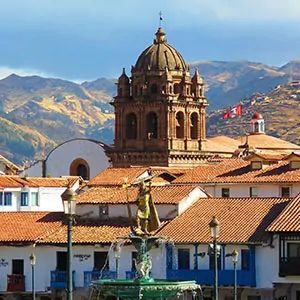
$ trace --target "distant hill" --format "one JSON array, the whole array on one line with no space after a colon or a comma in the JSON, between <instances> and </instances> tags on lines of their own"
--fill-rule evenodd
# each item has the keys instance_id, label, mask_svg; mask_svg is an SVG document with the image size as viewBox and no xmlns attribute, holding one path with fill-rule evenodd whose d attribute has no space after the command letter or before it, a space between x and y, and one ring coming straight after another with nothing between
<instances>
[{"instance_id":1,"label":"distant hill","mask_svg":"<svg viewBox=\"0 0 300 300\"><path fill-rule=\"evenodd\" d=\"M281 67L275 67L260 63L252 62L245 60L240 61L227 62L217 61L199 61L201 62L190 63L192 73L196 67L199 71L204 80L206 89L206 95L210 104L208 111L228 106L239 101L244 98L250 97L252 93L256 92L265 93L273 89L276 85L287 84L291 76L298 77L300 76L300 61L292 61Z\"/></svg>"},{"instance_id":2,"label":"distant hill","mask_svg":"<svg viewBox=\"0 0 300 300\"><path fill-rule=\"evenodd\" d=\"M56 145L68 139L79 137L85 137L99 140L105 143L112 143L113 139L114 123L113 107L109 104L115 94L117 79L100 78L94 81L87 81L80 84L62 79L46 78L35 76L29 76L23 77L13 74L4 79L0 80L0 152L14 162L20 164L25 160L30 160L44 157ZM201 61L190 64L191 72L197 67L205 83L206 94L209 104L208 113L208 134L212 136L221 133L232 135L240 133L240 126L234 122L239 120L229 120L230 127L220 117L222 112L231 105L247 100L256 92L268 94L278 85L286 85L291 78L300 78L300 61L292 61L281 67L275 67L264 64L247 61L220 62L216 61ZM278 96L280 100L276 100L245 110L242 118L244 123L253 111L258 108L266 117L267 125L276 115L281 116L286 110L286 119L282 117L281 122L285 125L278 125L271 122L267 129L274 135L281 136L291 141L298 140L298 136L285 130L289 125L296 126L296 119L292 120L290 114L298 107L296 99L294 105L280 104L283 96ZM287 125L285 120L291 121Z\"/></svg>"},{"instance_id":3,"label":"distant hill","mask_svg":"<svg viewBox=\"0 0 300 300\"><path fill-rule=\"evenodd\" d=\"M234 137L236 138L252 131L250 122L252 116L256 111L263 115L265 122L265 133L300 145L300 80L299 83L278 86L270 92L264 94L256 93L243 101L243 111L242 116L229 118L224 120L222 117L227 110L217 110L209 114L207 118L207 135L210 137L218 135L224 135Z\"/></svg>"}]
</instances>

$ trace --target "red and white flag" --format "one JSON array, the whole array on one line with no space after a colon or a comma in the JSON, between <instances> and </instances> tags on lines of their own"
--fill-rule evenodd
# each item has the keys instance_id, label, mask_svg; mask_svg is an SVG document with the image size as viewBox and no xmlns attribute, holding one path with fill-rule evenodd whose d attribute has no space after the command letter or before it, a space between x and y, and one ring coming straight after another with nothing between
<instances>
[{"instance_id":1,"label":"red and white flag","mask_svg":"<svg viewBox=\"0 0 300 300\"><path fill-rule=\"evenodd\" d=\"M231 116L231 117L238 116L242 115L242 105L240 105L242 104L238 105L229 110L223 115L223 119L227 119L228 118Z\"/></svg>"}]
</instances>

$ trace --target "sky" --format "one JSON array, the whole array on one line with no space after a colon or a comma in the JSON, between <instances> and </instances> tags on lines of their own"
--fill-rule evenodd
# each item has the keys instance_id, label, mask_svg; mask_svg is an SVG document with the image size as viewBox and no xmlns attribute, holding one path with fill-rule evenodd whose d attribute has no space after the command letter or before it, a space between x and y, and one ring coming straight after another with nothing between
<instances>
[{"instance_id":1,"label":"sky","mask_svg":"<svg viewBox=\"0 0 300 300\"><path fill-rule=\"evenodd\" d=\"M124 66L129 74L131 65L134 65L140 53L153 42L154 35L159 25L159 11L163 14L162 26L167 34L168 43L177 49L183 56L186 62L205 60L216 60L228 61L245 59L280 66L291 60L300 59L300 0L153 0L149 1L135 0L2 0L0 14L0 79L12 73L23 75L37 75L67 79L75 81L92 80L102 77L112 78L120 75Z\"/></svg>"}]
</instances>

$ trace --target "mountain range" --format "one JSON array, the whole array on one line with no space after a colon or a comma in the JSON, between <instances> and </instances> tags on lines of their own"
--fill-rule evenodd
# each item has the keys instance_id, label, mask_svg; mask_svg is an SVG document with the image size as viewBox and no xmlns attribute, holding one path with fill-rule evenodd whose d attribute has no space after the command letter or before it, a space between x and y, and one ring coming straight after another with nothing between
<instances>
[{"instance_id":1,"label":"mountain range","mask_svg":"<svg viewBox=\"0 0 300 300\"><path fill-rule=\"evenodd\" d=\"M113 139L114 121L113 107L109 104L115 94L117 79L100 78L94 81L86 81L80 84L66 80L31 76L22 77L14 74L0 80L0 153L17 164L45 157L57 144L69 139L83 137L99 140L105 143L112 143ZM276 67L244 60L246 61L221 62L217 61L203 61L190 63L191 73L197 68L205 83L206 96L210 105L208 111L207 122L209 135L226 134L231 136L242 133L239 129L233 130L228 126L224 126L221 116L224 110L241 101L247 103L254 93L265 95L272 92L279 85L284 86L293 78L300 78L300 61L292 61L281 67ZM287 133L283 129L287 124L277 126L275 122L269 129L271 134L282 137L288 140L297 139L297 135ZM282 110L282 98L271 97L279 100L268 102L273 115L280 115ZM297 100L293 105L285 107L288 116L297 107ZM254 111L254 106L249 106L248 111ZM261 102L261 107L255 107L262 111L264 106ZM235 120L227 120L234 125ZM242 116L248 115L246 110ZM267 115L267 119L273 119ZM286 121L283 117L282 122Z\"/></svg>"}]
</instances>

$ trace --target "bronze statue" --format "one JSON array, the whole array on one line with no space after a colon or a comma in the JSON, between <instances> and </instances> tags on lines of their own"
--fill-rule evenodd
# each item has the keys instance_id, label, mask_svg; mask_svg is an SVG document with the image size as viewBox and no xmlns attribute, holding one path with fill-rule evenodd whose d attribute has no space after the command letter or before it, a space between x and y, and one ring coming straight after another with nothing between
<instances>
[{"instance_id":1,"label":"bronze statue","mask_svg":"<svg viewBox=\"0 0 300 300\"><path fill-rule=\"evenodd\" d=\"M138 183L139 187L139 190L137 198L135 202L137 204L136 221L137 228L133 228L132 223L132 217L131 210L129 205L128 192L127 194L127 198L128 212L132 231L138 235L149 235L150 232L156 230L160 225L159 218L154 204L152 199L151 192L151 181L152 177L143 179ZM129 185L125 179L124 187L128 190Z\"/></svg>"}]
</instances>

